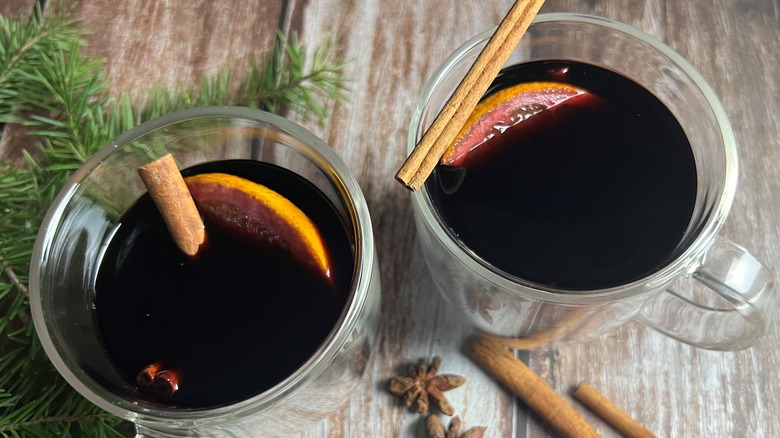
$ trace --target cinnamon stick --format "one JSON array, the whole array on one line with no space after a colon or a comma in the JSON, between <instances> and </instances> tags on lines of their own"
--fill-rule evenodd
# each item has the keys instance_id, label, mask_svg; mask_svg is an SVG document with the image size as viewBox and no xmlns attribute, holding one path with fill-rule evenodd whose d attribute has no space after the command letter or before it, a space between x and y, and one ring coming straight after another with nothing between
<instances>
[{"instance_id":1,"label":"cinnamon stick","mask_svg":"<svg viewBox=\"0 0 780 438\"><path fill-rule=\"evenodd\" d=\"M206 238L205 228L200 215L183 178L171 154L168 154L139 168L138 172L147 188L150 195L161 214L175 242L184 253L190 256L195 256Z\"/></svg>"},{"instance_id":2,"label":"cinnamon stick","mask_svg":"<svg viewBox=\"0 0 780 438\"><path fill-rule=\"evenodd\" d=\"M418 190L429 176L446 150L458 134L473 110L511 54L543 4L545 0L517 0L502 21L474 63L421 140L396 175L396 179L412 191Z\"/></svg>"},{"instance_id":3,"label":"cinnamon stick","mask_svg":"<svg viewBox=\"0 0 780 438\"><path fill-rule=\"evenodd\" d=\"M599 437L596 432L573 407L569 404L558 394L540 377L499 343L481 335L471 347L470 354L472 359L507 387L529 407L544 419L564 437Z\"/></svg>"},{"instance_id":4,"label":"cinnamon stick","mask_svg":"<svg viewBox=\"0 0 780 438\"><path fill-rule=\"evenodd\" d=\"M629 438L654 438L655 436L643 426L637 422L608 399L587 383L583 382L576 389L574 393L575 398L590 409L600 417L623 435Z\"/></svg>"}]
</instances>

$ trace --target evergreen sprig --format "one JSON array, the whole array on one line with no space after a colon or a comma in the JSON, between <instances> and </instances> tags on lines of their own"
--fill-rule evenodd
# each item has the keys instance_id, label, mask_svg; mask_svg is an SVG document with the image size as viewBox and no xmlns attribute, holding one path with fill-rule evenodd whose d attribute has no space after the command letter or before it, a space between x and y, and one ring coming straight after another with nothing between
<instances>
[{"instance_id":1,"label":"evergreen sprig","mask_svg":"<svg viewBox=\"0 0 780 438\"><path fill-rule=\"evenodd\" d=\"M39 91L27 77L31 67L39 67L47 62L41 57L56 50L67 49L73 42L84 43L79 37L80 33L73 20L66 15L53 15L45 20L41 19L42 15L40 8L36 6L33 16L25 22L18 20L9 20L0 16L0 123L8 123L8 116L13 117L22 110L24 96L33 96Z\"/></svg>"},{"instance_id":2,"label":"evergreen sprig","mask_svg":"<svg viewBox=\"0 0 780 438\"><path fill-rule=\"evenodd\" d=\"M22 164L0 161L0 437L32 436L82 436L99 437L122 436L132 431L127 424L88 402L66 384L46 358L29 317L27 295L27 275L37 230L48 207L74 170L81 166L90 155L120 133L154 117L183 108L208 105L241 105L273 111L286 108L323 121L326 116L325 100L341 102L346 99L346 81L343 75L344 63L335 58L331 44L325 43L310 56L294 34L288 41L280 32L273 52L265 62L250 61L242 84L236 84L231 71L224 70L198 84L183 85L171 90L162 87L152 89L141 99L132 100L127 94L115 99L107 95L108 85L102 61L85 55L82 51L84 33L69 15L61 13L44 15L38 7L28 20L13 20L0 16L0 126L16 124L23 126L35 147L22 150Z\"/></svg>"}]
</instances>

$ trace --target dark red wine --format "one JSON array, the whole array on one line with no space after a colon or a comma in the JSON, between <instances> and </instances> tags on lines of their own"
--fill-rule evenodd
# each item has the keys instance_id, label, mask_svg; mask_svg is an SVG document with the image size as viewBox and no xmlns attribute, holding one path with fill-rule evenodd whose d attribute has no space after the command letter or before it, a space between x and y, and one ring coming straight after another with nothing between
<instances>
[{"instance_id":1,"label":"dark red wine","mask_svg":"<svg viewBox=\"0 0 780 438\"><path fill-rule=\"evenodd\" d=\"M146 194L124 214L102 260L96 283L95 317L106 352L129 384L139 386L138 396L171 405L197 408L224 405L256 395L278 383L304 363L333 329L343 310L351 284L354 263L350 239L334 207L318 189L300 177L280 167L251 161L223 161L200 165L183 171L185 175L212 172L230 173L263 184L290 200L310 217L319 230L331 259L331 280L282 249L259 240L247 239L204 216L209 244L192 260L177 248L150 198ZM148 377L160 371L174 372L177 388L169 394L137 382L140 373L153 363L156 368Z\"/></svg>"},{"instance_id":2,"label":"dark red wine","mask_svg":"<svg viewBox=\"0 0 780 438\"><path fill-rule=\"evenodd\" d=\"M426 185L435 207L453 238L460 241L489 266L529 282L571 290L588 290L616 286L636 280L659 269L669 262L683 237L692 215L696 194L697 176L693 153L683 129L670 111L650 92L623 76L599 67L575 62L554 61L522 64L507 68L497 77L488 94L518 83L537 81L556 81L582 88L590 94L587 98L565 102L552 109L531 117L492 139L492 147L480 146L479 154L464 167L439 166Z\"/></svg>"}]
</instances>

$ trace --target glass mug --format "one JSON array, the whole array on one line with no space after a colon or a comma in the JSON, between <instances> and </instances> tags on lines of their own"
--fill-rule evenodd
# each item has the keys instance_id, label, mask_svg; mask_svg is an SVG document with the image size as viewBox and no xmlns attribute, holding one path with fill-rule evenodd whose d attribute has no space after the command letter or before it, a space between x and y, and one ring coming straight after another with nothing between
<instances>
[{"instance_id":1,"label":"glass mug","mask_svg":"<svg viewBox=\"0 0 780 438\"><path fill-rule=\"evenodd\" d=\"M153 436L220 435L235 436L288 436L303 425L319 421L344 404L359 383L373 351L378 329L380 298L380 281L370 218L364 197L356 181L333 150L307 130L276 115L246 108L213 107L192 109L170 114L143 124L125 133L99 151L78 171L60 193L45 218L35 245L30 276L30 296L33 320L44 349L58 370L73 387L89 400L110 413L134 422L140 435ZM216 160L247 159L272 163L297 173L319 188L335 207L347 230L354 256L353 279L346 303L335 326L308 360L285 379L266 391L248 399L224 406L200 409L172 407L134 399L134 386L126 383L112 365L101 345L93 315L94 286L103 250L119 218L146 190L137 173L137 168L169 151L183 167Z\"/></svg>"},{"instance_id":2,"label":"glass mug","mask_svg":"<svg viewBox=\"0 0 780 438\"><path fill-rule=\"evenodd\" d=\"M499 336L526 337L528 349L554 341L587 341L634 318L676 339L698 347L720 350L740 349L749 346L763 334L777 304L773 277L747 250L717 235L730 209L737 183L737 157L735 140L724 110L711 89L689 63L671 49L647 35L626 25L598 17L570 14L544 14L537 16L506 64L544 60L569 60L604 67L632 80L650 91L675 115L689 139L695 159L698 181L694 211L684 237L675 250L670 262L655 272L635 281L609 288L572 292L529 282L501 271L479 257L453 237L435 208L425 187L412 195L416 226L423 255L436 286L446 300L463 311L477 328ZM413 115L408 138L408 153L412 151L494 32L490 30L477 36L459 48L438 69L428 83Z\"/></svg>"}]
</instances>

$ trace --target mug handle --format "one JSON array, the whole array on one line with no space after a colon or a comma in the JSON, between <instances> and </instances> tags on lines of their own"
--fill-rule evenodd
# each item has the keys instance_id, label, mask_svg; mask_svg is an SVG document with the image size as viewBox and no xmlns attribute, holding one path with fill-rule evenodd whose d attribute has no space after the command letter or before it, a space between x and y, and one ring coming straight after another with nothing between
<instances>
[{"instance_id":1,"label":"mug handle","mask_svg":"<svg viewBox=\"0 0 780 438\"><path fill-rule=\"evenodd\" d=\"M636 318L647 325L671 337L694 346L715 350L737 350L747 348L762 336L777 306L778 295L775 291L773 276L762 264L742 247L724 238L716 237L699 266L689 276L728 302L728 308L717 308L694 302L676 292L670 287L648 300L640 310Z\"/></svg>"}]
</instances>

